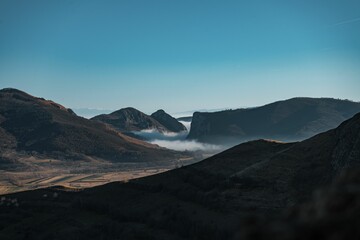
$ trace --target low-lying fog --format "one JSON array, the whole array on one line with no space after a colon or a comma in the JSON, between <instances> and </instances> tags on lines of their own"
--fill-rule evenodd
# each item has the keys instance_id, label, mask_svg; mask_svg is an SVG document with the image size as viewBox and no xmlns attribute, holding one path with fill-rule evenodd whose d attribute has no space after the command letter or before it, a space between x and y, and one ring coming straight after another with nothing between
<instances>
[{"instance_id":1,"label":"low-lying fog","mask_svg":"<svg viewBox=\"0 0 360 240\"><path fill-rule=\"evenodd\" d=\"M190 129L191 122L180 121L186 127L188 131L184 131L180 133L171 133L169 132L161 133L154 129L148 130L138 131L132 132L139 136L149 142L149 143L156 144L162 147L179 151L201 151L207 153L217 153L224 149L224 146L203 143L193 140L187 140L186 138Z\"/></svg>"},{"instance_id":2,"label":"low-lying fog","mask_svg":"<svg viewBox=\"0 0 360 240\"><path fill-rule=\"evenodd\" d=\"M180 123L184 125L187 129L187 131L190 131L191 123L190 121L179 121Z\"/></svg>"}]
</instances>

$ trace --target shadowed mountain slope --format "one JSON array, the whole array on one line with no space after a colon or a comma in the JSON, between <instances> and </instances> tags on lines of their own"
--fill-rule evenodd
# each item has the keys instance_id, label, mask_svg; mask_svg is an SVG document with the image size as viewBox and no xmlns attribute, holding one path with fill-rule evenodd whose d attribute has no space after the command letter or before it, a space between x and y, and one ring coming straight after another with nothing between
<instances>
[{"instance_id":1,"label":"shadowed mountain slope","mask_svg":"<svg viewBox=\"0 0 360 240\"><path fill-rule=\"evenodd\" d=\"M162 110L159 110L150 116L136 109L132 108L124 108L109 114L104 114L96 116L91 119L100 122L106 123L118 130L125 133L129 133L133 131L150 130L156 130L159 132L178 132L185 131L186 127L184 126L174 118Z\"/></svg>"},{"instance_id":2,"label":"shadowed mountain slope","mask_svg":"<svg viewBox=\"0 0 360 240\"><path fill-rule=\"evenodd\" d=\"M116 129L123 132L138 131L149 129L155 129L160 132L168 131L165 127L157 121L151 117L140 111L134 108L124 108L109 114L104 114L96 116L91 119L96 121L106 123L112 126Z\"/></svg>"},{"instance_id":3,"label":"shadowed mountain slope","mask_svg":"<svg viewBox=\"0 0 360 240\"><path fill-rule=\"evenodd\" d=\"M163 110L159 110L152 114L151 113L151 117L158 121L161 124L169 131L174 132L180 132L185 131L187 130L185 126L179 122L179 121L168 114Z\"/></svg>"},{"instance_id":4,"label":"shadowed mountain slope","mask_svg":"<svg viewBox=\"0 0 360 240\"><path fill-rule=\"evenodd\" d=\"M285 141L293 141L302 140L313 136L319 133L336 127L343 121L352 117L355 113L360 112L360 103L343 100L324 98L294 98L288 100L272 103L264 106L253 108L232 110L210 113L202 113L198 112L194 113L192 121L191 130L188 137L190 139L196 139L205 142L226 143L236 143L249 140L261 138L275 139Z\"/></svg>"},{"instance_id":5,"label":"shadowed mountain slope","mask_svg":"<svg viewBox=\"0 0 360 240\"><path fill-rule=\"evenodd\" d=\"M76 116L73 111L51 101L40 98L37 98L16 89L2 89L0 92L0 147L2 153L6 151L15 151L19 152L24 151L29 153L35 152L57 158L64 159L82 159L88 157L94 157L114 161L153 161L176 158L178 153L158 147L124 135L109 127L102 123L92 121Z\"/></svg>"},{"instance_id":6,"label":"shadowed mountain slope","mask_svg":"<svg viewBox=\"0 0 360 240\"><path fill-rule=\"evenodd\" d=\"M1 208L0 215L0 236L4 239L38 238L69 239L95 239L100 238L119 239L233 239L238 235L245 239L263 239L261 233L266 233L266 227L273 223L271 219L279 217L284 209L295 204L311 200L312 193L315 189L329 185L345 170L358 168L360 161L360 113L334 129L299 143L283 143L265 140L261 140L244 143L199 163L157 175L131 181L127 183L113 183L76 193L54 188L20 193L5 196L12 203ZM278 239L292 239L285 237L295 233L290 231L296 228L296 220L291 224L284 226L285 235L281 235L281 229L277 230L276 225L268 231ZM248 214L271 220L260 222L264 225L257 225L254 218L247 218ZM256 234L246 235L253 226L257 226Z\"/></svg>"},{"instance_id":7,"label":"shadowed mountain slope","mask_svg":"<svg viewBox=\"0 0 360 240\"><path fill-rule=\"evenodd\" d=\"M251 218L243 219L235 235L234 239L251 239L255 240L268 239L291 240L312 239L360 239L360 232L359 228L360 220L360 168L344 170L335 180L331 185L316 190L310 200L287 209L282 215L274 217Z\"/></svg>"}]
</instances>

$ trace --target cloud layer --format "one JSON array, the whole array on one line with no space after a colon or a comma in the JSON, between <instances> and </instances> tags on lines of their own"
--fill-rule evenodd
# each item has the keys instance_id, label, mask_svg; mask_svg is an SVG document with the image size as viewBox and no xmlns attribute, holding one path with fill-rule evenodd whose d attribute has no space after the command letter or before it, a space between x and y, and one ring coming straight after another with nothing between
<instances>
[{"instance_id":1,"label":"cloud layer","mask_svg":"<svg viewBox=\"0 0 360 240\"><path fill-rule=\"evenodd\" d=\"M222 150L223 148L222 146L203 143L198 142L194 140L185 140L189 132L185 131L180 133L168 133L170 132L161 133L153 129L151 130L146 130L134 132L133 133L145 139L149 142L166 148L178 151L202 151L208 153L216 153ZM182 122L189 130L191 122Z\"/></svg>"},{"instance_id":2,"label":"cloud layer","mask_svg":"<svg viewBox=\"0 0 360 240\"><path fill-rule=\"evenodd\" d=\"M179 151L201 151L205 152L214 153L219 152L222 148L221 146L217 145L208 144L202 143L192 140L177 140L173 141L165 140L153 140L149 142L160 146Z\"/></svg>"},{"instance_id":3,"label":"cloud layer","mask_svg":"<svg viewBox=\"0 0 360 240\"><path fill-rule=\"evenodd\" d=\"M189 121L178 121L181 123L186 127L187 131L190 131L191 126L191 122Z\"/></svg>"}]
</instances>

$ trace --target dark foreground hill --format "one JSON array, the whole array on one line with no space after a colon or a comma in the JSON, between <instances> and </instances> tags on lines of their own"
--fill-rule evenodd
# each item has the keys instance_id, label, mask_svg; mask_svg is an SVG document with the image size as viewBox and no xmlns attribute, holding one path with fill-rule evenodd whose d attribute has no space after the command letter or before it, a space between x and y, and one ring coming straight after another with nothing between
<instances>
[{"instance_id":1,"label":"dark foreground hill","mask_svg":"<svg viewBox=\"0 0 360 240\"><path fill-rule=\"evenodd\" d=\"M223 143L236 144L245 141L262 138L279 140L284 141L295 141L302 140L336 127L342 122L351 117L356 113L360 111L360 103L343 100L324 98L294 98L284 101L280 101L259 107L246 109L229 110L211 113L202 113L198 112L194 113L192 121L191 130L188 137L190 139L196 139L203 142Z\"/></svg>"},{"instance_id":2,"label":"dark foreground hill","mask_svg":"<svg viewBox=\"0 0 360 240\"><path fill-rule=\"evenodd\" d=\"M119 162L124 161L150 161L173 160L177 157L178 153L128 137L118 132L102 123L92 121L79 117L69 109L51 101L35 97L21 91L14 89L1 89L0 94L0 154L11 151L32 154L40 154L58 159L82 159L90 157Z\"/></svg>"},{"instance_id":3,"label":"dark foreground hill","mask_svg":"<svg viewBox=\"0 0 360 240\"><path fill-rule=\"evenodd\" d=\"M91 119L100 122L106 123L112 126L116 129L122 132L128 132L146 130L156 130L159 132L180 132L186 130L184 126L174 118L162 110L157 111L150 116L134 108L124 108L109 114L102 114L94 117Z\"/></svg>"},{"instance_id":4,"label":"dark foreground hill","mask_svg":"<svg viewBox=\"0 0 360 240\"><path fill-rule=\"evenodd\" d=\"M347 169L357 170L360 163L360 113L343 123L339 127L302 142L286 144L272 141L261 140L244 143L199 163L161 174L124 183L119 182L78 192L54 188L26 192L4 196L0 210L0 239L207 239L270 239L311 239L327 239L322 237L335 236L339 239L347 239L346 236L355 236L359 219L359 189L358 172L343 175L341 179L334 183L335 179ZM329 188L318 194L312 199L314 189ZM291 206L288 215L282 213ZM297 204L307 202L304 206ZM332 183L336 185L328 187Z\"/></svg>"},{"instance_id":5,"label":"dark foreground hill","mask_svg":"<svg viewBox=\"0 0 360 240\"><path fill-rule=\"evenodd\" d=\"M269 217L247 218L242 219L240 226L235 235L234 239L274 239L289 240L318 239L360 239L360 190L360 171L358 167L355 169L348 169L342 172L331 185L321 189L316 190L310 200L287 209L282 215L270 218Z\"/></svg>"}]
</instances>

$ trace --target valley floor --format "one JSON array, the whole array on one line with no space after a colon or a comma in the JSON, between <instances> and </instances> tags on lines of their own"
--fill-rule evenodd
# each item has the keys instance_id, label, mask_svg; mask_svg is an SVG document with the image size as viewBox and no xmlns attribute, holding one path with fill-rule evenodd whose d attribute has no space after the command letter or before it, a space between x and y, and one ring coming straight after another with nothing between
<instances>
[{"instance_id":1,"label":"valley floor","mask_svg":"<svg viewBox=\"0 0 360 240\"><path fill-rule=\"evenodd\" d=\"M23 156L15 156L17 164L15 168L7 169L6 168L0 169L0 195L5 194L55 186L61 186L76 190L77 189L89 188L116 181L125 182L134 179L152 175L167 171L181 166L190 164L199 161L192 158L181 159L175 162L153 162L125 163L110 163L102 160L92 159L88 161L69 161L65 162L52 159L41 159L33 157Z\"/></svg>"}]
</instances>

